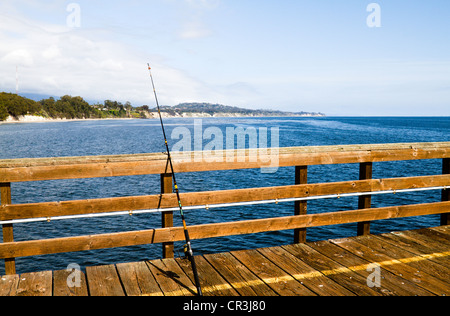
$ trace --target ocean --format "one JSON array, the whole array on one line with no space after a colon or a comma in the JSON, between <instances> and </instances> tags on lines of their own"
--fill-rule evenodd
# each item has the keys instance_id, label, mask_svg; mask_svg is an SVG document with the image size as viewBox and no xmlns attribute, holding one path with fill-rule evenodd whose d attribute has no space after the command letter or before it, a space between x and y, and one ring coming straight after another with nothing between
<instances>
[{"instance_id":1,"label":"ocean","mask_svg":"<svg viewBox=\"0 0 450 316\"><path fill-rule=\"evenodd\" d=\"M241 128L268 132L268 143L271 143L270 133L274 129L278 130L277 142L280 147L415 142L433 142L450 141L450 117L287 117L283 118L211 118L198 120L177 118L165 120L170 146L180 148L180 131L189 131L193 137L200 122L202 131L212 128L226 134L227 128ZM99 120L34 123L0 124L0 159L100 155L132 154L165 151L159 120ZM12 184L12 203L29 203L155 194L159 194L159 175L93 179L63 180ZM15 240L20 241L141 230L162 227L159 213L135 216L127 216L21 224L14 225ZM161 244L21 258L16 259L17 271L21 273L37 271L66 269L69 264L77 264L82 267L162 258ZM184 174L179 174L177 178L181 192L189 192L289 185L294 183L294 167L280 168L274 173L263 173L259 170L239 170ZM277 205L262 205L210 210L186 211L187 225L224 222L293 215L294 203L281 203ZM228 237L193 241L194 254L203 254L275 246L293 243L293 234L291 230L271 233ZM411 161L374 163L373 178L383 178L442 174L442 164L440 160ZM310 166L308 172L308 181L312 183L357 180L359 169L357 164L340 165ZM435 226L439 225L439 215L395 220L386 220L372 223L371 231L376 234L393 231ZM435 202L440 201L441 192L435 191L376 196L372 198L372 207ZM308 241L348 237L356 235L356 224L349 224L308 229ZM358 201L354 197L332 200L308 201L308 213L317 213L356 209ZM182 243L175 243L175 256L182 256ZM181 225L179 217L175 212L175 226ZM0 275L4 274L4 264L0 261ZM202 145L209 143L207 138Z\"/></svg>"}]
</instances>

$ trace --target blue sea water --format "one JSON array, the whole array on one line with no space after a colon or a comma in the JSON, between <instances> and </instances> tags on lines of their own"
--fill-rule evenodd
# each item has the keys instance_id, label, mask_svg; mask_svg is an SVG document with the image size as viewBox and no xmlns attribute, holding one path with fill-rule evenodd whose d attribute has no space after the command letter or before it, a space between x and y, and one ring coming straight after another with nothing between
<instances>
[{"instance_id":1,"label":"blue sea water","mask_svg":"<svg viewBox=\"0 0 450 316\"><path fill-rule=\"evenodd\" d=\"M0 124L0 159L46 157L128 154L165 151L159 120L104 120L100 121L80 121L19 124ZM299 118L214 118L201 120L203 130L212 127L220 128L225 135L227 127L262 128L279 128L279 146L284 147L297 146L450 141L450 117L345 117ZM12 203L27 203L155 194L159 193L159 175L114 178L63 180L23 183L13 183L12 188ZM21 224L14 225L15 241L21 241L148 229L161 227L160 214L128 216ZM65 269L69 264L75 263L83 267L161 258L161 245L141 246L21 258L16 259L18 273L35 271ZM177 179L182 192L289 185L294 183L294 167L280 168L275 174L264 174L257 170L239 170L184 174L179 174ZM186 212L188 225L214 223L293 215L293 202L284 204L237 207L227 209L191 211ZM272 246L293 243L292 231L279 232L193 241L194 253L202 254ZM373 178L383 178L441 174L443 163L439 160L374 163ZM311 183L354 180L358 178L359 168L357 164L325 166L310 166L308 176ZM436 191L374 196L372 203L374 207L440 201L440 192ZM380 221L372 224L371 231L377 233L439 225L439 216L425 216L405 219ZM357 209L357 198L343 198L336 200L308 201L308 212L315 213ZM308 241L354 236L356 232L356 224L308 229ZM169 136L175 128L184 128L194 133L194 119L166 119L166 129ZM182 243L176 243L176 254L182 255ZM179 218L175 213L175 225L181 225ZM0 262L0 275L4 273L4 265ZM172 147L179 140L170 138Z\"/></svg>"}]
</instances>

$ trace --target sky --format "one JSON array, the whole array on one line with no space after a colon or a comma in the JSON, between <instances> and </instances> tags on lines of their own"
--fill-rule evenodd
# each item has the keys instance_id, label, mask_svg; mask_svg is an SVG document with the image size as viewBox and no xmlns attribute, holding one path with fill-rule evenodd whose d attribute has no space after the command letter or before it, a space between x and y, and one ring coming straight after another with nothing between
<instances>
[{"instance_id":1,"label":"sky","mask_svg":"<svg viewBox=\"0 0 450 316\"><path fill-rule=\"evenodd\" d=\"M209 102L254 109L321 112L331 116L450 116L450 0L419 1L415 0L277 0L70 0L1 0L0 5L0 91L16 92L16 66L19 73L19 92L58 96L66 95L81 96L87 100L106 100L129 101L135 106L155 106L147 66L151 65L160 104L174 105L184 102Z\"/></svg>"}]
</instances>

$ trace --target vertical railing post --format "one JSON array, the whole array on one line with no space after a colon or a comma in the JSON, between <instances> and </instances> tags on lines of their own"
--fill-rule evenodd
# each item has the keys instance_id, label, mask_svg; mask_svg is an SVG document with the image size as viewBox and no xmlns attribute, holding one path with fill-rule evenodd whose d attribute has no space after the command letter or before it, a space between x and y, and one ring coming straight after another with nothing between
<instances>
[{"instance_id":1,"label":"vertical railing post","mask_svg":"<svg viewBox=\"0 0 450 316\"><path fill-rule=\"evenodd\" d=\"M450 158L444 158L443 161L443 174L450 174ZM441 225L443 226L450 225L450 213L445 213L447 214L441 214ZM450 188L446 188L445 190L442 190L442 201L450 201Z\"/></svg>"},{"instance_id":2,"label":"vertical railing post","mask_svg":"<svg viewBox=\"0 0 450 316\"><path fill-rule=\"evenodd\" d=\"M296 166L295 171L295 185L302 184L307 184L308 180L308 166ZM306 243L306 228L299 229L294 229L294 243ZM307 201L295 201L295 215L307 215Z\"/></svg>"},{"instance_id":3,"label":"vertical railing post","mask_svg":"<svg viewBox=\"0 0 450 316\"><path fill-rule=\"evenodd\" d=\"M161 174L161 194L173 193L173 181L172 174ZM174 243L172 242L162 243L163 251L163 258L174 258ZM173 227L173 212L162 212L162 227L164 228L169 227Z\"/></svg>"},{"instance_id":4,"label":"vertical railing post","mask_svg":"<svg viewBox=\"0 0 450 316\"><path fill-rule=\"evenodd\" d=\"M368 162L366 163L362 163L360 164L360 168L359 179L362 180L372 179L373 162ZM370 233L370 222L359 222L357 228L357 235L360 236L369 235ZM367 195L365 196L360 196L358 200L358 209L364 209L371 208L371 195Z\"/></svg>"},{"instance_id":5,"label":"vertical railing post","mask_svg":"<svg viewBox=\"0 0 450 316\"><path fill-rule=\"evenodd\" d=\"M12 204L11 195L11 183L0 183L0 193L1 205ZM3 242L14 242L13 226L12 224L2 225L3 235ZM16 274L15 258L5 258L5 274L10 275Z\"/></svg>"}]
</instances>

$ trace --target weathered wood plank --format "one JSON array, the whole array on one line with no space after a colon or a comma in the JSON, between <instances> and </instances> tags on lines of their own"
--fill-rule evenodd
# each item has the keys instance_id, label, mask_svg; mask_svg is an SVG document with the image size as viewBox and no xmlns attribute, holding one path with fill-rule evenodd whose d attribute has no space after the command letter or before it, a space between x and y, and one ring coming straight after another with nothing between
<instances>
[{"instance_id":1,"label":"weathered wood plank","mask_svg":"<svg viewBox=\"0 0 450 316\"><path fill-rule=\"evenodd\" d=\"M442 173L445 174L450 174L450 158L444 158L443 161ZM441 197L441 201L450 201L450 187L446 188L447 189L442 190ZM442 214L441 217L441 224L442 226L446 225L450 225L450 214L448 213L446 214Z\"/></svg>"},{"instance_id":2,"label":"weathered wood plank","mask_svg":"<svg viewBox=\"0 0 450 316\"><path fill-rule=\"evenodd\" d=\"M323 274L305 263L305 262L299 259L281 247L273 247L271 248L258 249L259 252L289 274L303 285L318 295L325 296L354 296L354 293L348 290Z\"/></svg>"},{"instance_id":3,"label":"weathered wood plank","mask_svg":"<svg viewBox=\"0 0 450 316\"><path fill-rule=\"evenodd\" d=\"M53 272L53 296L88 296L88 291L85 274L81 271L60 270ZM68 280L75 284L68 284ZM72 273L80 273L76 275ZM79 284L75 283L79 282Z\"/></svg>"},{"instance_id":4,"label":"weathered wood plank","mask_svg":"<svg viewBox=\"0 0 450 316\"><path fill-rule=\"evenodd\" d=\"M306 245L299 245L283 246L283 248L293 256L309 265L312 268L318 271L323 275L345 289L345 291L341 291L341 293L346 295L350 291L350 295L373 296L381 295L380 293L368 287L366 283L366 278L359 275L352 270L334 260L330 259L330 255L325 255L316 250L316 247L320 247L321 243L309 243Z\"/></svg>"},{"instance_id":5,"label":"weathered wood plank","mask_svg":"<svg viewBox=\"0 0 450 316\"><path fill-rule=\"evenodd\" d=\"M430 246L433 244L424 240L418 240L409 238L406 236L399 233L390 233L388 234L383 234L378 237L386 241L391 243L396 246L401 247L406 250L414 253L418 255L432 255L436 253L444 253L436 248ZM428 259L442 265L447 267L450 266L450 256L429 256Z\"/></svg>"},{"instance_id":6,"label":"weathered wood plank","mask_svg":"<svg viewBox=\"0 0 450 316\"><path fill-rule=\"evenodd\" d=\"M450 143L412 143L405 144L356 145L340 146L307 147L270 149L272 154L268 154L266 149L239 150L215 152L212 157L202 153L173 153L174 168L179 172L189 172L242 169L249 169L274 166L267 161L275 163L280 167L293 166L327 164L358 163L384 161L449 158L450 154ZM162 174L167 172L166 156L161 154L90 157L4 160L0 161L0 182L15 182L81 178L122 176L152 174ZM217 162L217 157L223 157L223 162Z\"/></svg>"},{"instance_id":7,"label":"weathered wood plank","mask_svg":"<svg viewBox=\"0 0 450 316\"><path fill-rule=\"evenodd\" d=\"M127 296L164 296L155 279L155 278L148 267L145 262L136 262L134 263L125 263L117 264L116 267L122 284L124 288L125 292Z\"/></svg>"},{"instance_id":8,"label":"weathered wood plank","mask_svg":"<svg viewBox=\"0 0 450 316\"><path fill-rule=\"evenodd\" d=\"M450 247L448 254L436 252L425 256L405 249L399 245L393 245L387 242L383 239L376 236L367 236L367 238L363 238L357 239L357 241L369 247L375 251L389 256L402 262L406 263L410 266L433 277L438 279L448 286L449 292L450 290L450 269L447 267L440 264L436 263L431 260L434 257L439 257L441 256L450 257Z\"/></svg>"},{"instance_id":9,"label":"weathered wood plank","mask_svg":"<svg viewBox=\"0 0 450 316\"><path fill-rule=\"evenodd\" d=\"M15 296L19 282L19 275L7 275L0 278L0 297L7 296Z\"/></svg>"},{"instance_id":10,"label":"weathered wood plank","mask_svg":"<svg viewBox=\"0 0 450 316\"><path fill-rule=\"evenodd\" d=\"M161 190L161 195L173 193L173 174L160 174ZM162 223L161 227L163 228L170 227L174 226L173 216L173 212L163 212L161 215ZM163 243L162 246L163 254L163 258L174 258L174 245L173 241L168 243ZM158 205L158 208L161 208L161 205Z\"/></svg>"},{"instance_id":11,"label":"weathered wood plank","mask_svg":"<svg viewBox=\"0 0 450 316\"><path fill-rule=\"evenodd\" d=\"M42 271L44 272L30 273L26 273L21 275L19 280L19 284L16 292L16 296L52 296L52 271Z\"/></svg>"},{"instance_id":12,"label":"weathered wood plank","mask_svg":"<svg viewBox=\"0 0 450 316\"><path fill-rule=\"evenodd\" d=\"M38 167L43 166L76 165L83 164L115 163L128 162L157 161L162 161L167 162L167 155L162 153L150 153L148 154L139 154L96 156L66 157L32 158L6 159L0 160L0 168ZM331 152L343 153L348 152L385 151L387 152L392 151L397 152L403 150L412 150L412 152L420 150L429 150L450 149L450 142L426 142L424 143L403 143L381 144L343 145L321 146L288 147L280 148L273 148L281 154L303 154L320 153L325 154ZM239 158L243 156L247 156L252 157L267 154L267 149L245 149L216 151L211 154L203 152L200 156L198 152L175 152L171 153L174 160L181 161L190 161L198 158L202 159L214 157L232 157Z\"/></svg>"},{"instance_id":13,"label":"weathered wood plank","mask_svg":"<svg viewBox=\"0 0 450 316\"><path fill-rule=\"evenodd\" d=\"M88 164L120 162L158 161L157 160L167 161L167 155L160 153L150 153L148 154L108 155L104 156L57 157L6 159L0 160L0 168L28 167L37 166L51 166L77 164ZM291 154L299 153L308 154L317 152L319 153L338 152L361 151L388 151L392 150L396 151L401 150L410 149L414 150L419 149L445 149L450 147L450 142L426 142L424 143L403 143L381 144L343 145L319 146L289 147L277 148L281 154ZM214 151L213 156L226 157L230 152L238 157L245 155L250 156L254 156L265 152L265 149L260 150L256 149L241 149L237 150ZM184 160L189 160L199 156L197 152L172 152L173 159Z\"/></svg>"},{"instance_id":14,"label":"weathered wood plank","mask_svg":"<svg viewBox=\"0 0 450 316\"><path fill-rule=\"evenodd\" d=\"M373 164L372 162L368 162L366 163L361 163L360 166L359 179L362 180L372 179L373 169ZM371 207L371 197L372 196L369 195L365 196L360 196L358 199L358 209L367 209ZM358 236L365 235L369 235L370 233L370 222L359 222L357 228L357 234Z\"/></svg>"},{"instance_id":15,"label":"weathered wood plank","mask_svg":"<svg viewBox=\"0 0 450 316\"><path fill-rule=\"evenodd\" d=\"M368 221L445 213L450 211L450 202L440 202L436 203L378 208L330 213L314 214L267 219L250 220L246 221L190 226L189 231L192 240L198 239L236 235L254 234L255 233L332 225ZM7 243L0 244L0 258L21 257L66 252L72 252L99 249L140 245L156 243L181 241L185 239L183 227L175 227L152 230L85 236Z\"/></svg>"},{"instance_id":16,"label":"weathered wood plank","mask_svg":"<svg viewBox=\"0 0 450 316\"><path fill-rule=\"evenodd\" d=\"M295 166L295 185L305 184L309 183L308 182L308 166ZM307 201L296 201L294 204L294 215L307 215ZM294 243L306 243L306 235L307 233L305 228L303 228L294 230Z\"/></svg>"},{"instance_id":17,"label":"weathered wood plank","mask_svg":"<svg viewBox=\"0 0 450 316\"><path fill-rule=\"evenodd\" d=\"M199 278L200 283L202 290L204 296L239 296L239 294L202 256L196 256L195 259L197 267ZM190 261L186 259L181 259L177 258L176 261L188 276L193 283L193 279L194 280Z\"/></svg>"},{"instance_id":18,"label":"weathered wood plank","mask_svg":"<svg viewBox=\"0 0 450 316\"><path fill-rule=\"evenodd\" d=\"M450 248L450 240L449 236L445 231L433 230L426 228L425 229L421 229L413 231L410 233L414 234L428 237L432 239L436 242L438 242Z\"/></svg>"},{"instance_id":19,"label":"weathered wood plank","mask_svg":"<svg viewBox=\"0 0 450 316\"><path fill-rule=\"evenodd\" d=\"M109 248L121 247L159 243L166 241L173 241L170 229L160 229L156 230L152 230L136 232L127 232L108 234L60 238L44 240L29 241L9 243L4 243L0 245L0 253L5 252L5 257L16 256L32 256L42 254L47 254L69 252L84 251Z\"/></svg>"},{"instance_id":20,"label":"weathered wood plank","mask_svg":"<svg viewBox=\"0 0 450 316\"><path fill-rule=\"evenodd\" d=\"M116 268L114 265L105 265L107 266L87 267L86 270L86 275L88 283L89 290L90 296L125 296Z\"/></svg>"},{"instance_id":21,"label":"weathered wood plank","mask_svg":"<svg viewBox=\"0 0 450 316\"><path fill-rule=\"evenodd\" d=\"M329 278L340 278L340 272L348 269L354 273L349 281L344 278L349 288L355 287L364 289L369 287L367 280L373 271L371 265L373 262L368 261L337 245L329 241L322 241L309 244L312 248L333 261L345 267L343 270L338 266L326 272ZM428 291L417 289L416 285L391 272L381 269L381 278L380 287L370 288L385 296L402 296L425 295L432 295ZM311 264L321 264L320 256L317 261L313 261ZM323 259L324 262L328 262L328 259ZM308 260L314 260L313 256Z\"/></svg>"},{"instance_id":22,"label":"weathered wood plank","mask_svg":"<svg viewBox=\"0 0 450 316\"><path fill-rule=\"evenodd\" d=\"M378 264L383 267L383 269L390 271L395 274L401 276L405 279L416 284L417 288L421 288L435 295L445 295L450 289L447 284L444 284L437 279L425 273L423 273L405 263L375 251L364 245L352 239L339 239L332 242L371 262Z\"/></svg>"},{"instance_id":23,"label":"weathered wood plank","mask_svg":"<svg viewBox=\"0 0 450 316\"><path fill-rule=\"evenodd\" d=\"M11 183L0 183L0 206L6 205L12 203L11 190ZM12 224L6 224L2 226L3 238L3 242L14 242L14 232ZM12 275L16 274L15 258L5 258L5 274ZM3 216L3 211L0 207L0 216Z\"/></svg>"},{"instance_id":24,"label":"weathered wood plank","mask_svg":"<svg viewBox=\"0 0 450 316\"><path fill-rule=\"evenodd\" d=\"M363 192L371 192L443 186L450 184L450 175L431 176L384 179L373 179L330 183L308 184L275 187L199 192L180 194L184 206L193 206L255 201L307 197L326 195ZM4 205L0 206L0 220L4 220L47 217L88 214L136 210L173 208L179 205L175 194L110 198L56 202Z\"/></svg>"},{"instance_id":25,"label":"weathered wood plank","mask_svg":"<svg viewBox=\"0 0 450 316\"><path fill-rule=\"evenodd\" d=\"M272 290L282 296L316 296L316 294L298 281L296 279L269 260L256 250L251 250L249 251L237 251L231 252L232 255L266 283Z\"/></svg>"},{"instance_id":26,"label":"weathered wood plank","mask_svg":"<svg viewBox=\"0 0 450 316\"><path fill-rule=\"evenodd\" d=\"M194 296L196 293L196 288L190 279L176 262L174 259L165 259L161 260L153 260L146 263L157 281L162 292L166 296Z\"/></svg>"},{"instance_id":27,"label":"weathered wood plank","mask_svg":"<svg viewBox=\"0 0 450 316\"><path fill-rule=\"evenodd\" d=\"M447 294L450 288L448 263L439 262L439 260L450 256L447 245L439 240L431 242L435 232L439 238L448 237L449 226L431 229L414 230L411 238L409 232L383 234L382 236L367 236L260 249L220 254L214 254L196 257L203 289L206 295L316 295L420 295ZM51 271L4 276L0 280L0 296L31 296L42 295L47 296L92 295L96 296L151 295L195 295L195 287L192 281L192 273L189 261L180 259L166 259L145 262L118 264L117 266L87 267L86 278L81 274L82 286L74 292L68 289L67 281L70 271ZM370 267L375 263L380 267L381 287L369 288L368 280L372 271Z\"/></svg>"},{"instance_id":28,"label":"weathered wood plank","mask_svg":"<svg viewBox=\"0 0 450 316\"><path fill-rule=\"evenodd\" d=\"M276 296L277 294L246 267L229 253L206 255L204 257L226 280L241 296Z\"/></svg>"},{"instance_id":29,"label":"weathered wood plank","mask_svg":"<svg viewBox=\"0 0 450 316\"><path fill-rule=\"evenodd\" d=\"M433 227L428 229L439 232L446 234L450 236L450 225L446 225L448 226Z\"/></svg>"}]
</instances>

